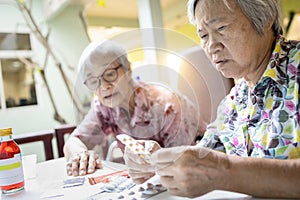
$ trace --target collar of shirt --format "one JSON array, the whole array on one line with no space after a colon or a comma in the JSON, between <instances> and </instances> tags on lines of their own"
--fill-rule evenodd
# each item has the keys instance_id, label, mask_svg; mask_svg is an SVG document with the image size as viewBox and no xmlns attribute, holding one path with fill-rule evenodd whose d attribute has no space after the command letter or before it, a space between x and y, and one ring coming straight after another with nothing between
<instances>
[{"instance_id":1,"label":"collar of shirt","mask_svg":"<svg viewBox=\"0 0 300 200\"><path fill-rule=\"evenodd\" d=\"M279 85L284 85L288 84L289 78L291 76L297 75L296 74L296 65L291 65L290 63L297 59L293 57L291 58L290 59L291 50L296 48L297 43L293 41L287 40L283 37L279 35L276 39L275 46L266 69L261 78L253 89L252 92L253 92L257 91L257 87L261 87L261 86L266 84L266 80L267 81L271 79ZM237 80L236 85L240 85L238 90L243 90L243 95L245 95L250 92L247 84L242 83L246 80L242 79L238 79L240 80ZM240 88L242 85L244 87Z\"/></svg>"},{"instance_id":2,"label":"collar of shirt","mask_svg":"<svg viewBox=\"0 0 300 200\"><path fill-rule=\"evenodd\" d=\"M263 80L266 78L270 78L274 80L276 82L283 85L288 83L289 76L297 74L296 73L296 68L292 65L288 65L294 60L289 58L291 53L291 50L296 47L294 42L292 41L287 40L283 37L282 36L278 36L276 40L276 43L272 54L270 60L264 73L262 76L261 80ZM283 74L284 76L281 75Z\"/></svg>"}]
</instances>

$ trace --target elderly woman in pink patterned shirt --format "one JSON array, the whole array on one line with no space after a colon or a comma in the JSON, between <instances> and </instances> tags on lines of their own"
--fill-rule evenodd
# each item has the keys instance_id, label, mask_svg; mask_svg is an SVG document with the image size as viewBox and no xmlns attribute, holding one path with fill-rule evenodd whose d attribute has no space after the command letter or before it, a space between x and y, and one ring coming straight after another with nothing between
<instances>
[{"instance_id":1,"label":"elderly woman in pink patterned shirt","mask_svg":"<svg viewBox=\"0 0 300 200\"><path fill-rule=\"evenodd\" d=\"M84 83L98 97L93 100L89 111L83 120L74 131L64 146L64 151L67 162L67 174L76 176L94 172L96 168L101 167L101 163L97 155L92 151L87 151L99 144L105 144L109 135L113 134L114 137L120 133L126 134L136 139L143 140L147 139L156 141L158 146L165 147L170 147L194 144L197 136L201 135L201 128L205 130L204 123L199 128L199 117L197 111L188 99L182 96L180 96L159 85L148 84L133 80L126 51L120 45L110 41L106 41L101 43L91 43L84 51L80 59L80 72L83 77ZM124 146L118 142L119 147L124 151Z\"/></svg>"},{"instance_id":2,"label":"elderly woman in pink patterned shirt","mask_svg":"<svg viewBox=\"0 0 300 200\"><path fill-rule=\"evenodd\" d=\"M237 80L235 86L222 102L215 122L208 125L203 138L196 146L164 148L154 152L150 159L152 167L160 177L160 181L172 195L191 197L196 197L215 190L225 190L249 194L256 198L285 198L300 199L299 183L300 179L300 60L300 41L288 40L282 36L282 29L280 15L280 1L276 0L189 0L188 9L190 20L197 28L197 32L201 41L201 45L214 67L226 77L231 77Z\"/></svg>"}]
</instances>

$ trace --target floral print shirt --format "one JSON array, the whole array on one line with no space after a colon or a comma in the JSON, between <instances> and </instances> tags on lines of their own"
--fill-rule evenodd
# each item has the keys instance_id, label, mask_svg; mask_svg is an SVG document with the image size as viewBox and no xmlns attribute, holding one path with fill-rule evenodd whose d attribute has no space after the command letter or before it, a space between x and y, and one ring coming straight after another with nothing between
<instances>
[{"instance_id":1,"label":"floral print shirt","mask_svg":"<svg viewBox=\"0 0 300 200\"><path fill-rule=\"evenodd\" d=\"M134 138L143 140L148 139L156 141L163 147L168 147L194 144L196 137L200 135L199 124L199 114L192 103L186 98L168 90L162 86L143 83L134 81L135 93L134 102L135 100L135 105L134 112L132 116L125 110L119 107L111 108L102 105L98 98L94 99L91 105L91 108L85 117L72 134L72 135L81 139L89 149L93 148L96 145L103 145L107 142L107 137L112 134L114 137L118 134L126 134ZM124 151L124 146L119 142L118 143L119 147Z\"/></svg>"},{"instance_id":2,"label":"floral print shirt","mask_svg":"<svg viewBox=\"0 0 300 200\"><path fill-rule=\"evenodd\" d=\"M284 37L278 36L274 49L267 67L265 71L255 87L251 90L243 79L239 80L228 96L226 96L218 109L218 117L216 121L209 125L205 134L199 145L220 150L232 155L285 159L300 158L300 119L299 108L300 60L300 42L294 41L287 41Z\"/></svg>"}]
</instances>

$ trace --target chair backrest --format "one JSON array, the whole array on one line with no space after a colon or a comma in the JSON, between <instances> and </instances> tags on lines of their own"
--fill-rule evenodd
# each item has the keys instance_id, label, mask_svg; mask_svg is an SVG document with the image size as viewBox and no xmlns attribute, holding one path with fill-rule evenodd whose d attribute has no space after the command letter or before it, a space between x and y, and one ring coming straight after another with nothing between
<instances>
[{"instance_id":1,"label":"chair backrest","mask_svg":"<svg viewBox=\"0 0 300 200\"><path fill-rule=\"evenodd\" d=\"M122 163L124 164L125 162L123 158L123 154L122 150L118 147L118 145L117 141L113 141L109 146L105 160L108 161L113 162Z\"/></svg>"},{"instance_id":2,"label":"chair backrest","mask_svg":"<svg viewBox=\"0 0 300 200\"><path fill-rule=\"evenodd\" d=\"M71 134L76 128L76 125L71 125L67 124L69 125L61 125L55 128L54 130L56 138L58 151L58 156L60 157L64 157L63 149L65 142L65 137L63 137L67 134Z\"/></svg>"},{"instance_id":3,"label":"chair backrest","mask_svg":"<svg viewBox=\"0 0 300 200\"><path fill-rule=\"evenodd\" d=\"M12 136L17 144L22 144L36 142L42 141L44 146L46 160L49 160L54 158L52 143L53 135L54 137L54 133L52 130L49 130L45 131L40 131L38 132L26 133Z\"/></svg>"},{"instance_id":4,"label":"chair backrest","mask_svg":"<svg viewBox=\"0 0 300 200\"><path fill-rule=\"evenodd\" d=\"M178 83L178 87L180 92L187 96L189 99L193 101L198 108L200 113L200 117L207 123L211 122L216 118L217 108L221 100L227 95L234 84L233 79L226 78L219 72L215 69L205 54L203 50L200 46L196 46L180 52L183 60L180 66L180 77Z\"/></svg>"}]
</instances>

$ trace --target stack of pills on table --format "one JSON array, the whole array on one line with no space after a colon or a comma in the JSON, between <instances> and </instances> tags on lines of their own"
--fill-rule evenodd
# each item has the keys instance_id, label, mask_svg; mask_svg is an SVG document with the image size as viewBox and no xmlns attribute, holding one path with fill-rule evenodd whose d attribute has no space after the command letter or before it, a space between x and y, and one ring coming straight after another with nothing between
<instances>
[{"instance_id":1,"label":"stack of pills on table","mask_svg":"<svg viewBox=\"0 0 300 200\"><path fill-rule=\"evenodd\" d=\"M114 183L121 181L117 178L108 184L110 185L108 186L102 186L102 192L99 192L99 193L88 198L88 200L116 200L120 199L129 200L144 200L159 194L167 190L166 189L166 188L161 185L161 184L156 181L158 180L151 179L145 183L140 185L136 185L131 181L133 180L129 178L128 177L126 181L124 181L118 185ZM132 185L129 184L132 183Z\"/></svg>"}]
</instances>

